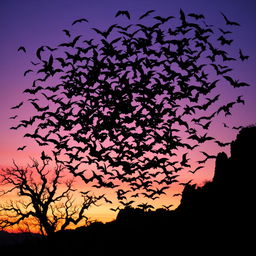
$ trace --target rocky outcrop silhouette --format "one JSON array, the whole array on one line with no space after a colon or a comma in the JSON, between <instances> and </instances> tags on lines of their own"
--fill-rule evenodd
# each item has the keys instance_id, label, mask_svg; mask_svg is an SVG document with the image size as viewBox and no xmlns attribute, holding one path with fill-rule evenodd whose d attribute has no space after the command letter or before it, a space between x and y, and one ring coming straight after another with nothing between
<instances>
[{"instance_id":1,"label":"rocky outcrop silhouette","mask_svg":"<svg viewBox=\"0 0 256 256\"><path fill-rule=\"evenodd\" d=\"M172 230L173 234L179 234L181 240L176 240L172 237L177 245L181 241L185 243L196 243L199 241L206 246L218 246L223 248L231 246L235 247L241 245L242 241L251 241L252 227L255 220L254 211L254 196L256 164L256 126L250 126L242 129L237 136L236 140L231 143L230 154L229 158L226 153L222 152L217 155L214 177L212 181L206 183L202 188L195 185L187 185L184 189L179 207L174 211L150 211L143 214L147 215L149 225L153 233L157 233L159 238L160 230ZM146 219L141 217L142 213L136 215L137 209L124 209L117 215L117 221L125 223L135 223L143 228L141 219Z\"/></svg>"},{"instance_id":2,"label":"rocky outcrop silhouette","mask_svg":"<svg viewBox=\"0 0 256 256\"><path fill-rule=\"evenodd\" d=\"M176 210L176 214L182 217L183 221L190 230L198 230L212 238L218 238L219 242L224 241L229 241L234 246L240 244L242 240L249 242L252 238L253 223L255 222L254 205L255 199L254 197L255 193L256 151L256 126L250 126L242 129L237 136L236 140L231 143L230 154L229 158L223 151L217 155L214 177L212 181L207 183L202 187L197 187L194 185L189 185L185 187L180 205Z\"/></svg>"}]
</instances>

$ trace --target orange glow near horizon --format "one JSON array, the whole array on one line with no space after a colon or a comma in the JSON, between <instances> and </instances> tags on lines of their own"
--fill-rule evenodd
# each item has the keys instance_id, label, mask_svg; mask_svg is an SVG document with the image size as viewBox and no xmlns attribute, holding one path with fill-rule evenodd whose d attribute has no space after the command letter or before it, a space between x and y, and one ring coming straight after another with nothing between
<instances>
[{"instance_id":1,"label":"orange glow near horizon","mask_svg":"<svg viewBox=\"0 0 256 256\"><path fill-rule=\"evenodd\" d=\"M90 221L99 221L104 223L112 221L116 218L118 211L109 210L111 208L116 209L117 207L124 208L117 199L116 192L112 189L106 188L96 189L84 183L80 178L76 178L75 181L74 187L77 191L75 193L74 199L76 199L75 204L79 205L79 199L80 191L91 191L92 194L99 195L103 194L113 203L106 203L103 199L95 206L90 207L85 214L88 217ZM173 205L169 210L175 210L180 203L181 198L180 194L182 193L184 187L174 182L166 191L165 189L166 194L160 196L158 199L154 200L147 198L142 195L138 198L134 198L128 195L125 201L134 200L132 207L136 207L142 203L147 203L154 206L154 209L162 208L171 204ZM188 169L193 169L193 167L187 169L180 172L180 177L179 182L186 182L193 179L192 184L197 184L197 186L202 186L206 181L210 181L212 179L214 172L215 160L210 160L205 167L194 174L188 172ZM40 159L40 150L36 151L30 150L22 152L16 152L20 157L15 158L15 163L19 166L25 168L31 165L31 157L29 157L29 162L24 159L28 159L27 155L33 156L35 158ZM39 231L38 225L26 225L31 222L28 219L25 224L5 229L9 232L21 232L29 228L29 231L38 233ZM0 198L2 203L6 200L22 200L23 198L17 195L17 191ZM126 184L121 184L118 188L127 191L131 188ZM73 176L65 170L66 173L62 180L71 179ZM48 171L54 168L54 164L50 164L47 168ZM191 157L196 157L198 153L192 153ZM74 228L77 226L71 225L66 228ZM85 225L84 220L78 226ZM12 167L12 164L5 164L8 167ZM1 166L1 169L7 168L5 166Z\"/></svg>"},{"instance_id":2,"label":"orange glow near horizon","mask_svg":"<svg viewBox=\"0 0 256 256\"><path fill-rule=\"evenodd\" d=\"M93 191L91 187L86 189L86 187L84 183L78 180L77 180L74 187L77 191L75 193L74 198L76 199L75 204L79 205L79 199L80 191L85 191L89 190L97 194L103 194L112 202L111 204L107 203L103 200L96 204L96 206L92 206L87 210L85 214L89 221L93 222L95 221L99 221L104 223L112 221L116 219L118 211L114 212L110 208L114 209L118 207L123 208L118 201L115 194L114 190L105 188L99 190ZM180 194L182 193L184 187L177 183L173 183L170 188L166 190L166 194L155 200L149 199L142 196L138 198L129 198L126 200L132 200L136 201L132 205L132 207L136 207L142 203L147 203L154 206L154 209L162 208L171 204L173 205L169 210L175 210L179 206L181 198ZM13 227L6 228L5 230L9 232L28 232L39 233L39 227L37 223L31 219L27 219L25 222L20 224ZM3 202L13 200L13 201L22 199L22 197L18 196L16 192L11 192L13 193L2 196L1 201ZM198 179L197 185L201 186L207 181L211 180L212 177L209 176L210 170L207 170L208 174L202 177L203 176L197 175L202 178ZM81 221L77 226L73 225L68 226L67 228L70 229L85 225L85 221ZM189 175L180 181L185 181L189 180L191 176ZM126 186L120 186L120 189L127 190L130 188ZM69 173L66 177L70 176Z\"/></svg>"},{"instance_id":3,"label":"orange glow near horizon","mask_svg":"<svg viewBox=\"0 0 256 256\"><path fill-rule=\"evenodd\" d=\"M70 48L60 48L61 52L59 50L54 51L46 50L46 44L52 47L58 47L61 42L71 40L74 36L81 34L81 39L78 40L76 45L77 49L71 49L77 52L78 55L83 52L78 49L81 46L87 45L85 43L90 38L94 40L93 42L100 43L101 36L98 38L91 27L97 27L97 23L103 29L108 23L119 22L112 17L114 2L112 4L99 6L94 0L90 4L96 11L88 12L87 10L84 14L85 1L77 1L79 4L72 4L72 8L66 8L66 4L60 5L55 3L51 3L59 12L56 12L54 8L49 9L55 12L55 15L47 18L49 6L42 1L42 9L40 8L41 19L31 18L37 12L31 11L37 7L29 6L28 3L21 3L22 1L16 1L16 4L10 4L11 7L8 7L8 4L2 6L6 8L6 12L3 12L4 30L3 38L7 39L3 41L3 58L0 58L0 63L2 61L0 72L2 90L0 95L0 173L2 169L13 168L13 161L21 168L30 168L32 158L40 161L41 152L43 151L53 159L53 152L55 143L49 142L49 145L39 146L35 139L24 137L25 132L31 133L35 132L35 126L38 126L39 118L31 126L21 127L17 130L13 127L17 126L21 120L29 120L33 115L41 115L42 111L38 111L32 106L32 100L38 100L39 105L46 106L48 103L53 114L60 104L45 99L48 99L40 93L45 91L48 96L60 97L63 105L68 105L69 100L74 102L71 105L72 111L69 112L69 118L77 119L75 117L78 114L79 105L77 104L80 97L84 97L85 94L81 96L74 95L72 100L65 96L61 90L50 92L51 90L46 90L47 86L52 89L60 83L64 83L66 79L63 79L58 76L64 75L57 72L56 76L49 76L45 82L39 81L43 73L38 71L38 67L46 60L43 58L49 55L54 56L54 68L61 67L60 63L55 59L66 55ZM151 162L151 153L153 158L154 155L161 155L161 157L168 157L168 162L171 159L173 161L177 160L177 166L180 167L182 155L188 153L189 164L192 166L188 168L185 167L181 171L176 171L171 164L166 167L174 170L169 175L179 175L176 182L167 186L162 178L169 176L161 170L161 173L151 177L149 174L147 178L154 182L150 188L158 189L165 186L170 187L164 190L165 194L159 195L159 198L153 199L142 193L145 192L145 188L142 186L136 190L136 185L133 191L132 186L128 184L130 181L123 181L122 178L113 179L113 184L120 185L115 188L95 187L99 184L97 179L91 179L94 181L89 181L86 184L81 177L74 177L67 169L64 173L62 181L74 179L74 188L76 191L74 193L75 204L81 205L81 191L90 191L92 195L98 196L104 194L107 200L101 199L96 205L93 205L84 213L89 218L89 221L109 222L116 219L118 211L113 211L119 207L121 210L124 206L120 202L134 201L131 205L132 207L138 207L141 203L147 203L153 206L155 210L172 204L170 210L175 210L179 206L184 186L179 184L191 181L190 184L196 184L196 186L203 186L206 182L211 181L214 175L215 159L214 156L223 151L229 156L230 155L230 146L221 147L216 144L213 139L201 144L200 146L190 151L187 147L178 146L173 152L178 154L176 156L169 156L167 151L166 155L161 155L161 153L152 153L154 151L143 152L145 154L136 159L136 157L131 157L131 161L138 162L136 173L128 174L124 170L121 170L122 164L115 168L128 175L124 177L140 178L145 181L139 171L139 167L146 167L142 164L144 156L148 156ZM226 79L219 79L220 77L211 65L214 64L210 62L209 56L206 57L206 67L201 69L201 74L203 76L204 70L208 78L205 80L213 81L218 80L218 85L215 90L206 95L196 103L189 102L188 97L182 98L173 102L180 107L173 107L179 109L175 112L175 117L182 116L186 105L191 103L191 107L197 107L195 114L184 114L184 118L181 119L186 123L190 123L189 128L196 129L200 136L204 134L222 142L230 142L234 140L239 129L234 129L235 126L245 126L255 122L255 86L236 88L230 86ZM230 56L237 58L237 61L221 64L230 65L232 76L240 81L245 81L253 85L255 82L254 74L255 72L253 67L255 67L255 53L254 53L255 43L253 37L249 38L248 31L253 31L254 25L248 17L253 17L255 16L242 17L246 12L240 12L241 18L245 25L241 26L241 31L236 31L234 27L227 27L225 29L232 30L232 38L238 38L234 41L234 49L231 47ZM170 15L170 7L175 7L176 18L179 19L179 11L182 6L186 14L190 12L187 10L196 8L204 9L205 12L209 16L209 24L212 24L213 30L216 29L216 45L213 44L214 48L225 49L228 45L221 45L217 35L221 32L219 28L225 25L222 17L217 17L220 5L214 5L211 9L206 3L206 1L199 1L197 6L192 4L192 1L187 1L187 3L153 3L153 1L142 1L152 7L152 9L159 9L159 13L164 16ZM210 114L218 112L217 105L210 105L206 110L200 110L199 106L209 97L208 100L215 95L220 95L219 106L226 104L227 102L235 101L240 94L240 103L234 105L232 115L225 115L223 110L211 119L210 128L203 128L204 121L199 126L196 121L191 121L201 115L209 116ZM104 176L103 180L107 180L108 177L115 177L110 175L114 173L114 167L109 168L111 173L105 175L96 165L99 163L108 165L111 161L103 163L103 160L97 163L94 162L91 164L83 163L77 168L76 173L86 170L83 174L88 178L93 177L95 171L96 174ZM54 137L69 135L67 144L69 146L75 144L83 147L83 142L74 139L75 137L67 133L77 133L82 121L75 123L71 130L61 128L53 129L54 131L49 136L53 140ZM178 132L173 132L173 135L179 134L178 139L181 139L182 144L184 142L184 145L189 141L188 145L199 143L196 139L190 139L186 126L174 121L170 127L178 129ZM26 230L39 233L39 228L34 220L29 219L25 223L6 229L8 232L22 232ZM8 188L0 184L0 205L7 201L27 200L17 194L17 191L1 196L3 190ZM126 1L127 6L134 11L133 17L139 17L138 13L142 13L142 8L145 8L145 4L138 5L137 1ZM87 17L90 22L88 23L77 24L74 27L70 21L81 11L81 14ZM69 151L64 149L61 151L61 157L65 158L65 153L74 152L77 150L77 156L85 157L87 153L89 154L91 148L80 152L77 148ZM207 160L204 166L194 173L193 172L200 164L198 161L204 159L203 151L213 156L213 159ZM240 52L236 48L241 45L242 49L245 54L251 55L251 57L246 61L239 61L238 53ZM124 134L114 136L119 136L117 139L111 140L110 132L106 133L109 137L106 138L102 144L103 147L111 145L111 143L115 143ZM23 93L25 89L44 86L44 89L38 94ZM126 146L119 146L113 149L108 156L114 159L117 153L116 149L125 150ZM45 51L42 51L42 59L40 59L41 63L33 64L40 61L36 53L39 46L44 45ZM122 72L127 71L129 79L132 79L133 73L128 70L131 69L130 63L123 71L116 74L118 79ZM47 126L40 128L40 135L45 138L48 130L55 126ZM127 199L119 200L117 198L117 190L124 190ZM121 124L127 126L135 126L134 130L142 130L138 124L132 120L132 123L126 122ZM152 69L155 74L159 68L159 73L162 75L168 70L164 69L162 64ZM155 93L154 97L159 101L167 95L166 90L161 91L161 94ZM69 38L62 31L58 29L61 24L71 32L71 37ZM94 96L89 98L91 102L93 97L97 98L95 105L98 109L101 105L102 113L105 112L105 107L102 107L98 98ZM156 21L153 17L144 19L142 21L149 25ZM17 52L17 46L22 45L26 48L26 53L21 51ZM142 61L141 57L146 57L146 54L139 51L136 58ZM158 169L143 168L147 172L155 174ZM33 72L24 77L24 72L27 68L32 68ZM16 19L20 21L20 24L14 24L15 19L9 20L10 15L15 15ZM133 99L129 105L138 104L137 107L142 106L140 102ZM164 136L162 130L158 126L154 126L155 131L160 130L159 137ZM54 161L47 166L50 173L55 166ZM195 85L200 84L200 79L196 81L195 77L189 82ZM89 133L93 134L90 129L85 135L83 133L86 129L81 131L82 136L90 137ZM134 143L134 141L126 143L132 147L144 144ZM171 30L167 29L163 31L168 37L163 37L168 40ZM238 11L241 6L234 4L230 10L232 12L232 8ZM21 108L11 109L16 104L23 102ZM151 56L153 59L149 63L165 58ZM48 119L53 122L51 119L55 119L51 115L43 117L44 121ZM204 64L204 61L200 59L196 60L197 63L194 65ZM68 159L74 165L79 163L78 160ZM124 23L120 23L120 25L128 25L129 20L124 19ZM190 51L194 48L193 44L199 43L195 41L194 37L192 45L188 47L191 48ZM171 114L170 117L164 116L160 119L167 120L173 116ZM116 81L111 77L107 79L112 87L111 81ZM154 145L159 148L165 144L157 143ZM187 50L186 59L195 54L188 54L189 51ZM149 119L155 117L151 114L144 117ZM136 29L140 26L133 24L131 28ZM96 129L102 129L100 126L104 126L100 122ZM25 24L32 24L35 31ZM117 34L125 39L125 33ZM163 100L163 106L171 104ZM97 123L97 118L100 120L99 116L95 115L94 120ZM252 10L248 10L248 15L253 15ZM122 67L121 62L117 62L117 67ZM116 104L118 110L120 101L119 98ZM89 55L86 53L81 56L90 56L90 50L88 50ZM207 52L202 53L199 56L209 55ZM19 147L26 146L24 150L18 150ZM99 57L104 57L99 49ZM61 191L64 185L60 185L58 188ZM124 158L129 154L120 154ZM128 60L133 63L133 56ZM136 131L137 136L141 136L140 132ZM84 225L84 220L77 226ZM168 23L161 24L167 28ZM84 69L80 67L76 71L77 72ZM34 81L37 86L31 87ZM75 228L76 226L71 225L68 228ZM74 64L74 68L77 64L83 64L83 62ZM94 147L95 152L98 150L97 146ZM117 40L116 49L119 49ZM67 112L66 108L60 111ZM114 57L109 58L110 63ZM178 77L185 72L184 69ZM242 98L246 104L241 103ZM174 65L175 70L175 60L171 65ZM146 68L147 73L151 68ZM131 95L136 95L136 90ZM125 142L128 141L130 137L127 137ZM215 34L209 37L215 38ZM152 138L149 138L145 146ZM42 139L41 143L47 141ZM115 98L114 95L107 95ZM167 60L172 58L167 56ZM22 8L23 11L17 11ZM115 27L113 31L118 30ZM222 63L216 60L216 63ZM221 5L222 1L218 1ZM126 46L121 52L127 48ZM161 52L164 48L160 48ZM220 56L216 56L217 60ZM104 124L106 128L108 124ZM105 157L101 159L109 159ZM0 220L1 220L1 212L0 212ZM249 8L244 5L244 8ZM159 77L154 77L159 80ZM132 113L127 112L132 116ZM184 34L185 37L189 35ZM100 61L104 61L103 58ZM198 75L200 74L194 71ZM100 140L97 140L97 144ZM101 9L100 13L98 10ZM173 79L174 84L176 83ZM136 194L140 195L137 197ZM107 8L104 10L102 8Z\"/></svg>"}]
</instances>

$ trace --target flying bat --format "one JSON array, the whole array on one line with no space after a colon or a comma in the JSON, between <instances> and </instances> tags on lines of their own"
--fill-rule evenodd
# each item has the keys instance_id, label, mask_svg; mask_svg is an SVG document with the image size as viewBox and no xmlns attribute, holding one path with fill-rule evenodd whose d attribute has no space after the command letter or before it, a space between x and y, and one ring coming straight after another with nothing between
<instances>
[{"instance_id":1,"label":"flying bat","mask_svg":"<svg viewBox=\"0 0 256 256\"><path fill-rule=\"evenodd\" d=\"M159 20L162 24L166 22L170 19L175 18L174 16L169 16L165 18L160 16L155 16L154 19Z\"/></svg>"},{"instance_id":2,"label":"flying bat","mask_svg":"<svg viewBox=\"0 0 256 256\"><path fill-rule=\"evenodd\" d=\"M28 146L25 145L21 147L18 147L17 149L18 151L22 151Z\"/></svg>"},{"instance_id":3,"label":"flying bat","mask_svg":"<svg viewBox=\"0 0 256 256\"><path fill-rule=\"evenodd\" d=\"M239 80L236 80L229 76L223 76L226 80L230 82L231 85L235 88L243 87L248 86L250 86L250 84L243 82L239 82Z\"/></svg>"},{"instance_id":4,"label":"flying bat","mask_svg":"<svg viewBox=\"0 0 256 256\"><path fill-rule=\"evenodd\" d=\"M243 61L248 59L249 57L250 56L246 55L243 54L241 49L239 49L239 58Z\"/></svg>"},{"instance_id":5,"label":"flying bat","mask_svg":"<svg viewBox=\"0 0 256 256\"><path fill-rule=\"evenodd\" d=\"M237 22L231 21L225 16L227 15L224 15L221 11L221 14L223 17L226 23L226 25L240 26L241 25Z\"/></svg>"},{"instance_id":6,"label":"flying bat","mask_svg":"<svg viewBox=\"0 0 256 256\"><path fill-rule=\"evenodd\" d=\"M31 69L29 69L24 72L24 76L25 76L29 73L34 71Z\"/></svg>"},{"instance_id":7,"label":"flying bat","mask_svg":"<svg viewBox=\"0 0 256 256\"><path fill-rule=\"evenodd\" d=\"M225 147L231 144L231 142L229 142L225 143L217 140L213 141L219 146L221 147Z\"/></svg>"},{"instance_id":8,"label":"flying bat","mask_svg":"<svg viewBox=\"0 0 256 256\"><path fill-rule=\"evenodd\" d=\"M199 170L203 168L205 166L198 166L197 168L193 170L192 170L187 171L191 173L194 174Z\"/></svg>"},{"instance_id":9,"label":"flying bat","mask_svg":"<svg viewBox=\"0 0 256 256\"><path fill-rule=\"evenodd\" d=\"M188 16L195 18L196 20L200 19L204 19L206 17L202 14L189 13Z\"/></svg>"},{"instance_id":10,"label":"flying bat","mask_svg":"<svg viewBox=\"0 0 256 256\"><path fill-rule=\"evenodd\" d=\"M13 107L10 108L12 109L16 109L20 108L23 104L23 102L22 102L17 105Z\"/></svg>"},{"instance_id":11,"label":"flying bat","mask_svg":"<svg viewBox=\"0 0 256 256\"><path fill-rule=\"evenodd\" d=\"M26 53L26 50L24 46L20 46L18 49L18 51L24 51L22 52Z\"/></svg>"},{"instance_id":12,"label":"flying bat","mask_svg":"<svg viewBox=\"0 0 256 256\"><path fill-rule=\"evenodd\" d=\"M66 29L61 30L69 37L71 37L70 31Z\"/></svg>"},{"instance_id":13,"label":"flying bat","mask_svg":"<svg viewBox=\"0 0 256 256\"><path fill-rule=\"evenodd\" d=\"M100 30L96 28L92 28L95 32L99 34L105 38L107 38L110 34L112 31L115 26L116 28L116 24L113 25L112 25L105 31L100 31Z\"/></svg>"},{"instance_id":14,"label":"flying bat","mask_svg":"<svg viewBox=\"0 0 256 256\"><path fill-rule=\"evenodd\" d=\"M224 30L221 28L219 28L220 32L225 35L226 34L231 34L233 32Z\"/></svg>"},{"instance_id":15,"label":"flying bat","mask_svg":"<svg viewBox=\"0 0 256 256\"><path fill-rule=\"evenodd\" d=\"M168 210L174 205L172 204L168 205L162 205L162 207L167 210Z\"/></svg>"},{"instance_id":16,"label":"flying bat","mask_svg":"<svg viewBox=\"0 0 256 256\"><path fill-rule=\"evenodd\" d=\"M9 117L9 119L15 119L19 116L17 115Z\"/></svg>"},{"instance_id":17,"label":"flying bat","mask_svg":"<svg viewBox=\"0 0 256 256\"><path fill-rule=\"evenodd\" d=\"M140 20L144 18L150 14L156 11L154 10L150 10L148 11L139 17L139 21Z\"/></svg>"},{"instance_id":18,"label":"flying bat","mask_svg":"<svg viewBox=\"0 0 256 256\"><path fill-rule=\"evenodd\" d=\"M44 51L44 46L42 46L38 48L36 52L36 54L37 58L41 60L41 52Z\"/></svg>"},{"instance_id":19,"label":"flying bat","mask_svg":"<svg viewBox=\"0 0 256 256\"><path fill-rule=\"evenodd\" d=\"M40 107L37 103L33 102L30 103L35 107L36 110L40 112L45 111L47 111L49 108L48 104L46 107Z\"/></svg>"},{"instance_id":20,"label":"flying bat","mask_svg":"<svg viewBox=\"0 0 256 256\"><path fill-rule=\"evenodd\" d=\"M130 19L130 15L128 11L124 10L120 10L116 13L115 17L117 17L121 15L123 15L127 17L129 19Z\"/></svg>"},{"instance_id":21,"label":"flying bat","mask_svg":"<svg viewBox=\"0 0 256 256\"><path fill-rule=\"evenodd\" d=\"M174 196L172 197L182 196L182 193L176 193L172 195Z\"/></svg>"},{"instance_id":22,"label":"flying bat","mask_svg":"<svg viewBox=\"0 0 256 256\"><path fill-rule=\"evenodd\" d=\"M189 153L184 153L182 156L182 162L181 160L180 164L185 167L190 167L189 163L188 165L187 163L189 159L187 159L187 154Z\"/></svg>"},{"instance_id":23,"label":"flying bat","mask_svg":"<svg viewBox=\"0 0 256 256\"><path fill-rule=\"evenodd\" d=\"M82 19L78 19L72 22L72 25L74 25L78 23L84 22L88 22L88 20L84 18L80 18Z\"/></svg>"},{"instance_id":24,"label":"flying bat","mask_svg":"<svg viewBox=\"0 0 256 256\"><path fill-rule=\"evenodd\" d=\"M24 90L23 93L35 94L39 91L43 89L43 87L42 86L38 86L34 89L29 89L29 88Z\"/></svg>"}]
</instances>

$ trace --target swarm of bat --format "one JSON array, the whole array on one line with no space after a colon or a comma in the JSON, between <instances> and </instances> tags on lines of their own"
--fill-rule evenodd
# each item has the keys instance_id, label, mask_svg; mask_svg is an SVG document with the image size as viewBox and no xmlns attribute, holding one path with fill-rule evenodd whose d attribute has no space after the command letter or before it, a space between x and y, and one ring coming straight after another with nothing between
<instances>
[{"instance_id":1,"label":"swarm of bat","mask_svg":"<svg viewBox=\"0 0 256 256\"><path fill-rule=\"evenodd\" d=\"M231 21L222 13L225 23L225 28L216 28L206 23L204 15L192 13L186 14L181 10L177 17L171 16L166 17L156 16L154 10L150 10L134 20L133 24L129 23L132 17L128 11L121 10L116 13L116 19L126 25L113 24L104 31L94 27L95 37L89 38L83 35L72 36L72 31L64 29L67 41L53 48L45 45L38 48L36 52L36 61L32 61L33 68L27 70L23 75L37 74L31 86L24 91L30 98L26 101L38 112L27 120L20 120L19 124L10 129L28 128L34 131L23 135L33 139L41 146L53 146L52 157L66 166L74 176L79 176L85 183L97 188L107 187L115 190L119 201L128 205L134 202L127 199L142 196L153 199L159 198L175 182L179 182L179 172L185 168L194 173L203 168L205 162L215 157L203 151L204 160L198 160L199 166L191 169L189 154L194 148L211 141L222 147L229 145L209 135L209 128L217 115L229 116L234 105L244 103L242 96L238 96L234 101L219 105L221 96L218 92L218 87L221 83L231 89L250 85L232 77L230 63L237 60L245 61L248 57L239 49L238 56L230 56L228 50L234 41L230 38L231 30L226 30L240 25L236 22ZM88 26L88 20L83 18L73 21L72 26ZM129 190L125 191L119 187L122 182L129 186ZM22 45L18 50L27 52ZM23 102L12 108L19 109ZM52 85L52 78L59 82ZM151 19L151 26L146 24ZM17 119L15 114L11 119ZM21 147L17 150L22 150L26 147ZM212 73L216 79L212 80Z\"/></svg>"}]
</instances>

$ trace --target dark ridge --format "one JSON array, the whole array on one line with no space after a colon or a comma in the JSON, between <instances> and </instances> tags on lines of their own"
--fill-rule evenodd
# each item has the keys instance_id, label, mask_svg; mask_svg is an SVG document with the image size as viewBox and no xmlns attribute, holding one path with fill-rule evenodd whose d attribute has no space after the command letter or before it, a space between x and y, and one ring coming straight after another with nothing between
<instances>
[{"instance_id":1,"label":"dark ridge","mask_svg":"<svg viewBox=\"0 0 256 256\"><path fill-rule=\"evenodd\" d=\"M231 145L231 155L229 159L225 153L219 153L216 159L215 173L212 182L207 182L202 188L194 185L188 185L184 188L181 203L175 211L169 211L165 209L158 209L154 211L128 207L119 211L116 220L105 224L98 222L93 223L89 226L55 233L52 237L45 239L34 238L34 243L26 242L22 245L4 247L10 252L18 248L19 251L33 251L35 247L43 252L50 250L60 253L69 252L94 252L97 256L101 253L108 254L136 253L144 255L157 250L159 255L168 252L197 252L204 251L206 255L216 252L228 252L242 250L244 255L252 249L253 225L255 220L254 211L254 200L255 166L256 152L255 148L256 142L256 126L250 126L242 129ZM1 232L0 237L8 234Z\"/></svg>"}]
</instances>

